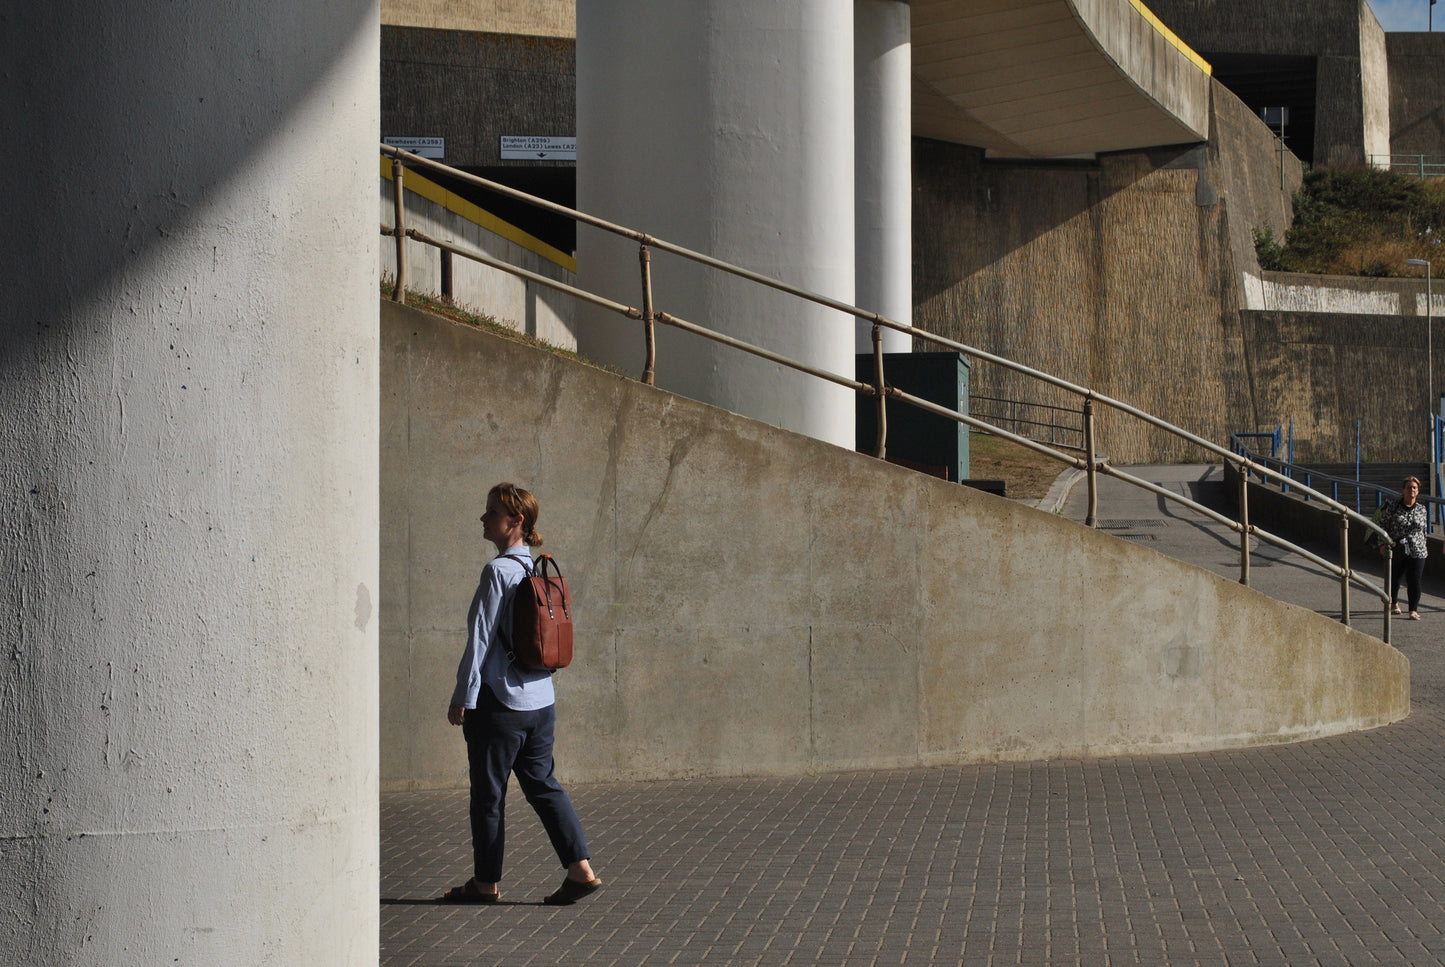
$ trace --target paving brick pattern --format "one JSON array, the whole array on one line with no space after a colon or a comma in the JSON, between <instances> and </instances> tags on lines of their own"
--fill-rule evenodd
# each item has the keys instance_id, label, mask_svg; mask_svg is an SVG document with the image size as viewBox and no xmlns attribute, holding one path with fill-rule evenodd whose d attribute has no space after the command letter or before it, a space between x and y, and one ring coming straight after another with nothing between
<instances>
[{"instance_id":1,"label":"paving brick pattern","mask_svg":"<svg viewBox=\"0 0 1445 967\"><path fill-rule=\"evenodd\" d=\"M805 777L592 784L572 788L605 889L570 909L540 905L562 875L533 815L514 790L503 901L495 907L446 907L430 901L470 872L465 792L389 794L382 799L382 965L538 964L1015 964L1420 965L1445 963L1445 777L1442 707L1445 673L1437 637L1445 619L1441 598L1428 595L1421 622L1396 622L1394 639L1413 662L1414 712L1407 721L1378 730L1305 743L1217 753L1055 761ZM1338 587L1278 558L1255 574L1283 597L1339 610ZM1237 566L1221 536L1176 516L1156 531L1160 543L1188 541L1171 530L1194 531L1198 547L1169 553L1217 558L1216 569ZM1151 511L1119 502L1101 514L1138 521Z\"/></svg>"}]
</instances>

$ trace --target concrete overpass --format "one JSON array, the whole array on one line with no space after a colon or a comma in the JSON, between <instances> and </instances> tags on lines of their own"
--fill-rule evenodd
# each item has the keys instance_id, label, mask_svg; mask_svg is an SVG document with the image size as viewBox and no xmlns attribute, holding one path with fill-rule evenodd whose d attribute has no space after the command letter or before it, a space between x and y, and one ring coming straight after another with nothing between
<instances>
[{"instance_id":1,"label":"concrete overpass","mask_svg":"<svg viewBox=\"0 0 1445 967\"><path fill-rule=\"evenodd\" d=\"M913 0L912 7L912 130L915 135L987 148L992 156L1030 158L1090 156L1096 153L1202 141L1208 138L1210 68L1138 0Z\"/></svg>"}]
</instances>

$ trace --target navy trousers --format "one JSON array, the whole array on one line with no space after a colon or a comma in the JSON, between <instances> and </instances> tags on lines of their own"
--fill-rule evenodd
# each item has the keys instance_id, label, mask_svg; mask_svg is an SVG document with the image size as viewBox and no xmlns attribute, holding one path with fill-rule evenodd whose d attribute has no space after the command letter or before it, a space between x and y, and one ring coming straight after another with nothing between
<instances>
[{"instance_id":1,"label":"navy trousers","mask_svg":"<svg viewBox=\"0 0 1445 967\"><path fill-rule=\"evenodd\" d=\"M463 722L470 771L470 815L474 854L474 876L479 883L495 883L501 881L505 840L505 799L509 774L514 773L525 797L538 816L563 867L590 857L581 825L569 796L555 778L553 756L556 705L533 711L516 711L505 707L485 685L478 695L478 708L466 710Z\"/></svg>"}]
</instances>

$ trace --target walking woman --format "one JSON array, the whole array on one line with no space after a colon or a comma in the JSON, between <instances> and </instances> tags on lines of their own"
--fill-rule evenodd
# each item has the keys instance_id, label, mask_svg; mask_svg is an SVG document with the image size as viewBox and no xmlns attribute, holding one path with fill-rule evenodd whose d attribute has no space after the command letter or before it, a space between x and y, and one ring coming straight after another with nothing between
<instances>
[{"instance_id":1,"label":"walking woman","mask_svg":"<svg viewBox=\"0 0 1445 967\"><path fill-rule=\"evenodd\" d=\"M568 905L596 891L602 884L591 867L587 843L571 800L555 778L553 756L555 701L550 671L521 670L510 661L501 637L510 634L512 607L517 587L533 567L527 548L544 543L535 528L540 506L531 493L510 483L500 483L489 491L482 521L484 538L495 546L499 555L485 566L468 615L468 635L448 713L448 722L462 728L467 747L470 777L470 814L475 874L466 883L447 891L441 899L447 903L497 903L503 866L505 801L509 773L515 773L524 795L541 820L557 856L567 872L561 888L544 898L549 905Z\"/></svg>"},{"instance_id":2,"label":"walking woman","mask_svg":"<svg viewBox=\"0 0 1445 967\"><path fill-rule=\"evenodd\" d=\"M1419 501L1420 481L1415 476L1409 476L1403 481L1399 498L1387 504L1380 523L1396 546L1397 552L1393 566L1391 594L1392 614L1402 613L1397 600L1402 577L1407 581L1408 619L1419 620L1418 608L1421 595L1421 584L1427 556L1427 544L1428 512L1425 505Z\"/></svg>"}]
</instances>

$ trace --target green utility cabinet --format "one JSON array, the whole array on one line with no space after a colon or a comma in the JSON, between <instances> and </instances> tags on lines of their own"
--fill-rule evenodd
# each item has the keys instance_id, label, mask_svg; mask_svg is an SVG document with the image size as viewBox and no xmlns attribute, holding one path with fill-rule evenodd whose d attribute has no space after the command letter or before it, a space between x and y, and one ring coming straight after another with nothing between
<instances>
[{"instance_id":1,"label":"green utility cabinet","mask_svg":"<svg viewBox=\"0 0 1445 967\"><path fill-rule=\"evenodd\" d=\"M967 426L896 399L887 401L886 459L955 482L970 479L969 434ZM884 375L887 386L968 415L969 360L961 353L955 352L884 353ZM874 452L878 433L876 397L858 394L856 414L856 449L868 453ZM874 382L874 355L857 354L855 379L870 384Z\"/></svg>"}]
</instances>

